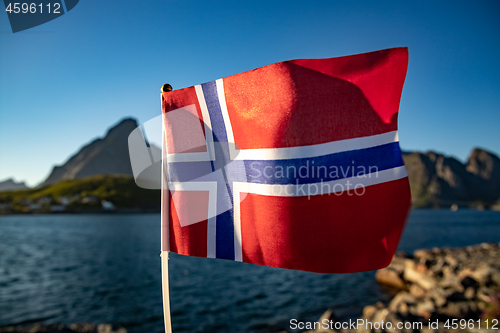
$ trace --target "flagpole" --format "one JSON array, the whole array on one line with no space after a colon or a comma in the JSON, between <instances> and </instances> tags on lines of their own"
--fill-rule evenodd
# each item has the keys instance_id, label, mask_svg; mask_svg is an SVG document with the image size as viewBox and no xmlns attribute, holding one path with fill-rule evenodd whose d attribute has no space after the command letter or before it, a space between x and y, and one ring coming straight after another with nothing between
<instances>
[{"instance_id":1,"label":"flagpole","mask_svg":"<svg viewBox=\"0 0 500 333\"><path fill-rule=\"evenodd\" d=\"M171 322L170 308L169 285L168 265L169 255L168 251L162 251L161 256L162 278L162 285L163 301L164 317L165 333L172 333Z\"/></svg>"},{"instance_id":2,"label":"flagpole","mask_svg":"<svg viewBox=\"0 0 500 333\"><path fill-rule=\"evenodd\" d=\"M168 260L169 262L169 247L165 248L163 244L168 244L169 211L169 203L168 174L165 169L167 166L166 159L167 155L166 150L165 122L162 116L162 150L161 193L161 209L162 229L161 234L162 240L161 262L162 282L163 307L164 313L164 317L165 333L172 333L171 322L169 287ZM172 91L172 87L168 84L163 84L161 91L162 91L162 97L164 92ZM162 228L167 228L166 233ZM167 237L167 240L164 240L163 237ZM162 103L163 105L163 96L162 98Z\"/></svg>"}]
</instances>

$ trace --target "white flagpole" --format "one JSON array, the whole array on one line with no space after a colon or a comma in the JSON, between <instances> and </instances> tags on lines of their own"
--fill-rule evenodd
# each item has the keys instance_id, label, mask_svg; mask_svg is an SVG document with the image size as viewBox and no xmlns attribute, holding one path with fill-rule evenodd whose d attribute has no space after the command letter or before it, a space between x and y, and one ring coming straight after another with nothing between
<instances>
[{"instance_id":1,"label":"white flagpole","mask_svg":"<svg viewBox=\"0 0 500 333\"><path fill-rule=\"evenodd\" d=\"M169 209L169 203L168 174L166 170L167 165L166 160L167 155L166 146L166 134L164 117L162 117L162 159L161 178L161 212L162 228L161 232L162 242L161 260L162 282L163 305L165 332L168 333L172 333L171 322L169 287L168 263L169 259L169 248L165 249L163 247L164 243L168 244ZM171 91L172 89L170 85L166 84L162 86L162 92ZM167 237L166 242L162 237ZM163 229L167 227L165 234ZM162 99L162 105L163 103L163 97Z\"/></svg>"},{"instance_id":2,"label":"white flagpole","mask_svg":"<svg viewBox=\"0 0 500 333\"><path fill-rule=\"evenodd\" d=\"M162 251L161 257L162 277L162 283L163 303L164 315L165 333L172 333L171 322L170 308L169 287L168 264L168 251Z\"/></svg>"}]
</instances>

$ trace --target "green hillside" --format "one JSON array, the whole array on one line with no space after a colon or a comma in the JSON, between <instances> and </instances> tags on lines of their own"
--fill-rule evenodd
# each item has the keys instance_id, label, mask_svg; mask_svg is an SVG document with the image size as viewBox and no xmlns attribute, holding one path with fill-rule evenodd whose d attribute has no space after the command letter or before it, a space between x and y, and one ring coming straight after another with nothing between
<instances>
[{"instance_id":1,"label":"green hillside","mask_svg":"<svg viewBox=\"0 0 500 333\"><path fill-rule=\"evenodd\" d=\"M157 211L160 207L161 190L147 190L137 186L132 176L99 175L81 179L62 181L58 183L40 188L5 192L0 192L0 213L6 214L11 213L48 212L79 212L109 210L138 211Z\"/></svg>"}]
</instances>

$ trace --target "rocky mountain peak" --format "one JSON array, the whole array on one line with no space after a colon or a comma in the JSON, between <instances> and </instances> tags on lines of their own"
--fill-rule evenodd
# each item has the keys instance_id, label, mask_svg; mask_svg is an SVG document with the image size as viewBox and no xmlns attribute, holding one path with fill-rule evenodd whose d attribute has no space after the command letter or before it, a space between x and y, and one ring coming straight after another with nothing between
<instances>
[{"instance_id":1,"label":"rocky mountain peak","mask_svg":"<svg viewBox=\"0 0 500 333\"><path fill-rule=\"evenodd\" d=\"M475 148L472 152L468 160L466 167L467 171L480 177L485 180L490 180L495 179L500 176L500 159L495 155L485 150L479 148Z\"/></svg>"},{"instance_id":2,"label":"rocky mountain peak","mask_svg":"<svg viewBox=\"0 0 500 333\"><path fill-rule=\"evenodd\" d=\"M138 127L138 124L136 120L132 118L126 118L122 120L117 124L109 129L106 134L104 138L105 139L110 140L114 139L118 137L126 136L127 138L131 131Z\"/></svg>"},{"instance_id":3,"label":"rocky mountain peak","mask_svg":"<svg viewBox=\"0 0 500 333\"><path fill-rule=\"evenodd\" d=\"M26 189L28 188L24 182L17 182L12 178L10 178L3 181L0 181L0 191L4 191L21 190Z\"/></svg>"},{"instance_id":4,"label":"rocky mountain peak","mask_svg":"<svg viewBox=\"0 0 500 333\"><path fill-rule=\"evenodd\" d=\"M429 205L446 206L454 203L467 205L473 202L481 202L488 205L500 199L500 159L492 153L476 147L471 154L466 165L452 157L434 152L418 153L420 152L405 153L403 157L407 170L411 186L413 203L417 205Z\"/></svg>"},{"instance_id":5,"label":"rocky mountain peak","mask_svg":"<svg viewBox=\"0 0 500 333\"><path fill-rule=\"evenodd\" d=\"M40 185L43 186L55 183L60 181L86 177L101 174L113 174L132 175L132 170L129 157L128 146L128 136L138 125L136 120L131 118L125 118L107 131L106 135L102 138L96 139L82 148L66 162L60 166L55 166L47 179Z\"/></svg>"}]
</instances>

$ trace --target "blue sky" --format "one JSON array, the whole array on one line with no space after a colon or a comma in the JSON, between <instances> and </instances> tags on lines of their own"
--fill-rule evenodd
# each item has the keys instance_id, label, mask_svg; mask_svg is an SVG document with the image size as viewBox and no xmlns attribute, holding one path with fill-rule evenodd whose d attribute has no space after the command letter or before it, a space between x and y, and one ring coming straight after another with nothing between
<instances>
[{"instance_id":1,"label":"blue sky","mask_svg":"<svg viewBox=\"0 0 500 333\"><path fill-rule=\"evenodd\" d=\"M82 0L72 11L46 24L15 34L11 32L6 12L0 14L0 181L10 177L35 185L47 176L54 165L63 163L84 144L104 134L109 127L125 117L133 117L144 122L160 114L159 88L168 81L176 89L202 83L276 62L300 58L321 58L341 56L400 46L409 46L410 62L400 107L399 127L401 147L406 150L435 150L465 161L473 147L481 147L500 154L500 1L413 1L384 1L380 2L358 1L112 1Z\"/></svg>"}]
</instances>

